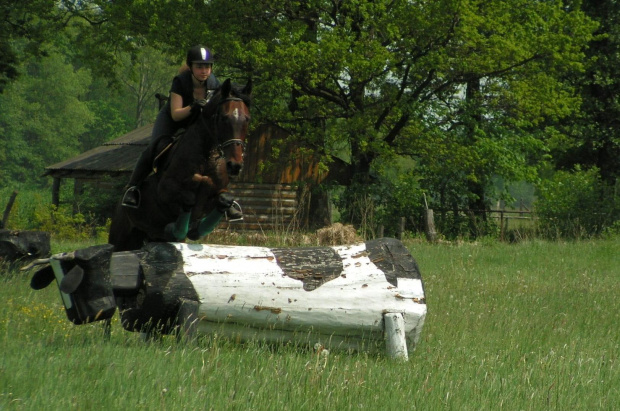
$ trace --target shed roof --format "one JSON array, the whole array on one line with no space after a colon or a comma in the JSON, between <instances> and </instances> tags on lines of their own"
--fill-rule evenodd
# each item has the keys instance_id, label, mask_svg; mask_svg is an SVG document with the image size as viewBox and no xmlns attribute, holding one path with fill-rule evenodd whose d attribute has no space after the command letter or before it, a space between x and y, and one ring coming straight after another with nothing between
<instances>
[{"instance_id":1,"label":"shed roof","mask_svg":"<svg viewBox=\"0 0 620 411\"><path fill-rule=\"evenodd\" d=\"M131 173L135 165L136 160L148 145L152 130L153 124L149 124L136 129L118 138L105 143L100 146L69 159L46 167L46 171L43 176L50 176L58 178L98 178L105 174L111 176Z\"/></svg>"}]
</instances>

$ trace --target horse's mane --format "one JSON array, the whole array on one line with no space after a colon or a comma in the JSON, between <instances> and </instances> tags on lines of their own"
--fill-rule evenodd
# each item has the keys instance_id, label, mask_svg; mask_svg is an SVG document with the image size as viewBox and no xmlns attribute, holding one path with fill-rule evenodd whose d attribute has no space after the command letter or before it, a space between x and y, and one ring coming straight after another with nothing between
<instances>
[{"instance_id":1,"label":"horse's mane","mask_svg":"<svg viewBox=\"0 0 620 411\"><path fill-rule=\"evenodd\" d=\"M190 120L190 124L193 124L201 116L206 119L216 114L219 106L223 101L224 99L222 95L223 84L216 89L206 105L202 108L202 114L195 113ZM241 99L247 107L251 107L251 96L243 93L244 86L233 83L231 83L230 96L236 97Z\"/></svg>"},{"instance_id":2,"label":"horse's mane","mask_svg":"<svg viewBox=\"0 0 620 411\"><path fill-rule=\"evenodd\" d=\"M244 86L232 82L231 87L231 95L238 98L242 99L245 105L249 107L251 106L251 96L244 94L243 91ZM222 88L221 84L215 91L213 95L209 101L206 108L208 110L215 109L222 100L222 96L221 94Z\"/></svg>"}]
</instances>

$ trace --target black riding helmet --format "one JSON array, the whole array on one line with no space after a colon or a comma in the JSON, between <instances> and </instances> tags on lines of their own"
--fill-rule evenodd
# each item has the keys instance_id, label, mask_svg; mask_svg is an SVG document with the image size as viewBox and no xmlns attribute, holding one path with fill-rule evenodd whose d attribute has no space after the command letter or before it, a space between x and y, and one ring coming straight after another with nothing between
<instances>
[{"instance_id":1,"label":"black riding helmet","mask_svg":"<svg viewBox=\"0 0 620 411\"><path fill-rule=\"evenodd\" d=\"M190 68L192 63L201 63L212 64L214 63L213 58L212 52L206 47L201 45L197 45L191 48L190 48L187 54L186 63Z\"/></svg>"}]
</instances>

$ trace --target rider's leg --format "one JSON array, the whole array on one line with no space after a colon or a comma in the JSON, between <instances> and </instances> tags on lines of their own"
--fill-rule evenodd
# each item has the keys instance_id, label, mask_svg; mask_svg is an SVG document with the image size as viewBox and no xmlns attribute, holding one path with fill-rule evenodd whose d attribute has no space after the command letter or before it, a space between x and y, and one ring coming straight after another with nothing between
<instances>
[{"instance_id":1,"label":"rider's leg","mask_svg":"<svg viewBox=\"0 0 620 411\"><path fill-rule=\"evenodd\" d=\"M170 115L170 107L167 103L160 111L157 116L156 120L154 124L149 144L143 152L136 163L131 177L126 187L126 191L123 198L122 203L124 206L136 208L140 205L140 192L138 188L139 184L151 173L153 161L156 155L158 141L161 136L174 134L178 126L172 119Z\"/></svg>"},{"instance_id":2,"label":"rider's leg","mask_svg":"<svg viewBox=\"0 0 620 411\"><path fill-rule=\"evenodd\" d=\"M150 144L143 152L137 161L130 179L127 185L125 194L124 194L122 202L123 206L132 207L138 207L140 203L140 193L137 187L150 173L152 160L152 148Z\"/></svg>"}]
</instances>

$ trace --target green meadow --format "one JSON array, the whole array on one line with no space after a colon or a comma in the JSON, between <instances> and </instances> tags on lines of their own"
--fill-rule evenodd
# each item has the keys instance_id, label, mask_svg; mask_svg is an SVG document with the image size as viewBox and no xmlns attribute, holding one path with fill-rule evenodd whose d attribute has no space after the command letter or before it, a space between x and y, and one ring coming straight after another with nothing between
<instances>
[{"instance_id":1,"label":"green meadow","mask_svg":"<svg viewBox=\"0 0 620 411\"><path fill-rule=\"evenodd\" d=\"M615 410L620 402L620 239L570 242L527 241L515 245L495 242L435 244L414 240L404 240L420 267L425 285L428 312L420 343L407 362L397 362L382 356L332 351L328 356L319 356L305 347L267 345L258 341L242 344L212 335L189 341L178 341L170 336L145 344L137 334L124 331L115 316L110 341L103 341L99 324L75 326L67 321L56 286L38 292L28 288L31 274L3 265L0 278L0 410L374 410Z\"/></svg>"}]
</instances>

